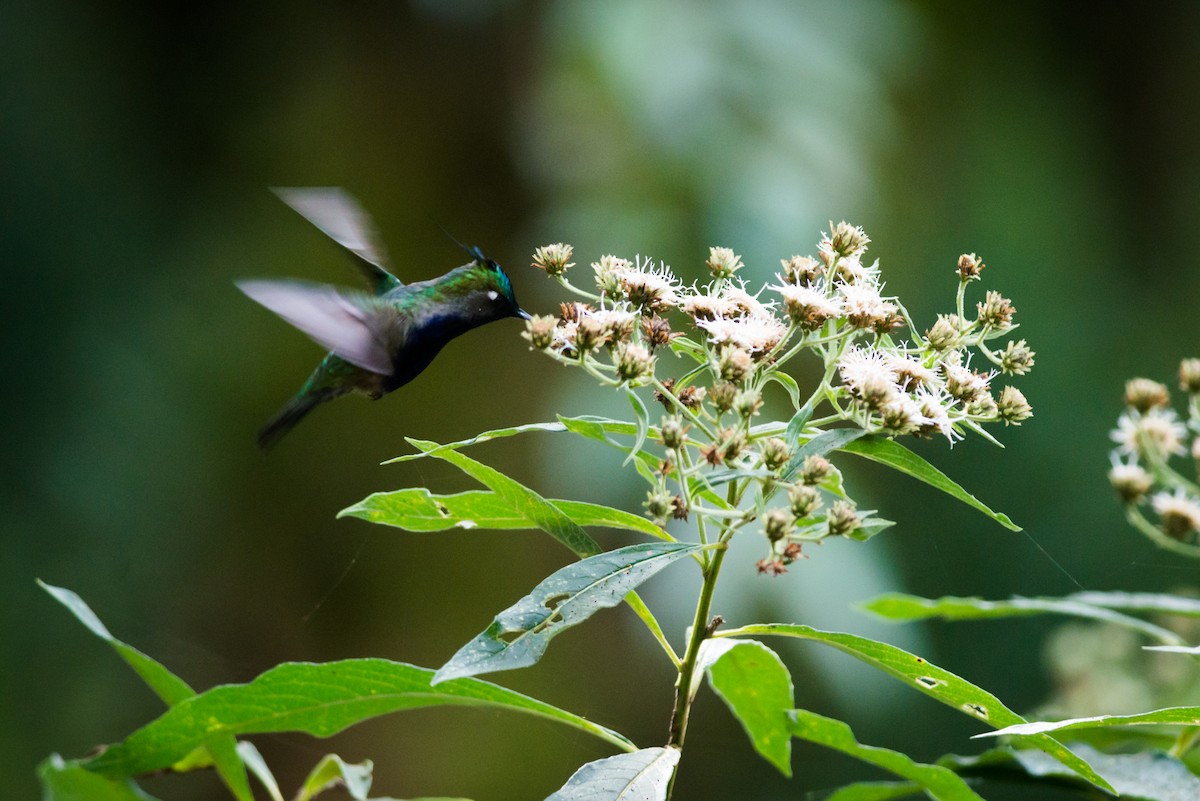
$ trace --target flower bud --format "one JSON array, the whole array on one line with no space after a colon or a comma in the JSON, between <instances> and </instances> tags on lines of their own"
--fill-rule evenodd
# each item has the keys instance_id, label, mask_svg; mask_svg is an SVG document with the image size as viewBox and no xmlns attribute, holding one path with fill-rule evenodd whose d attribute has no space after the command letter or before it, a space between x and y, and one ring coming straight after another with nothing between
<instances>
[{"instance_id":1,"label":"flower bud","mask_svg":"<svg viewBox=\"0 0 1200 801\"><path fill-rule=\"evenodd\" d=\"M961 279L964 283L973 280L979 280L981 272L986 266L981 259L973 253L961 255L958 260L958 271Z\"/></svg>"},{"instance_id":2,"label":"flower bud","mask_svg":"<svg viewBox=\"0 0 1200 801\"><path fill-rule=\"evenodd\" d=\"M652 490L647 493L647 499L643 505L647 510L647 516L661 525L665 524L668 517L672 515L674 509L671 495L662 491Z\"/></svg>"},{"instance_id":3,"label":"flower bud","mask_svg":"<svg viewBox=\"0 0 1200 801\"><path fill-rule=\"evenodd\" d=\"M753 362L749 352L737 347L725 347L720 352L718 364L718 373L723 380L733 382L740 382L753 368Z\"/></svg>"},{"instance_id":4,"label":"flower bud","mask_svg":"<svg viewBox=\"0 0 1200 801\"><path fill-rule=\"evenodd\" d=\"M729 248L721 247L710 247L710 256L706 263L712 276L719 279L730 277L743 267L741 258Z\"/></svg>"},{"instance_id":5,"label":"flower bud","mask_svg":"<svg viewBox=\"0 0 1200 801\"><path fill-rule=\"evenodd\" d=\"M1034 352L1028 348L1026 340L1022 339L1016 342L1010 340L1001 356L1001 368L1004 373L1015 375L1025 375L1034 365Z\"/></svg>"},{"instance_id":6,"label":"flower bud","mask_svg":"<svg viewBox=\"0 0 1200 801\"><path fill-rule=\"evenodd\" d=\"M662 418L660 430L662 443L667 448L673 450L680 448L686 442L686 429L682 426L678 417L671 416Z\"/></svg>"},{"instance_id":7,"label":"flower bud","mask_svg":"<svg viewBox=\"0 0 1200 801\"><path fill-rule=\"evenodd\" d=\"M545 271L548 276L560 276L575 264L569 262L573 252L572 245L557 243L537 248L534 253L532 266Z\"/></svg>"},{"instance_id":8,"label":"flower bud","mask_svg":"<svg viewBox=\"0 0 1200 801\"><path fill-rule=\"evenodd\" d=\"M521 335L530 342L532 348L540 350L546 350L552 345L555 333L556 317L545 315L535 315L526 321L526 331Z\"/></svg>"},{"instance_id":9,"label":"flower bud","mask_svg":"<svg viewBox=\"0 0 1200 801\"><path fill-rule=\"evenodd\" d=\"M607 340L607 326L599 319L590 315L580 317L575 332L574 343L579 353L588 353L603 345Z\"/></svg>"},{"instance_id":10,"label":"flower bud","mask_svg":"<svg viewBox=\"0 0 1200 801\"><path fill-rule=\"evenodd\" d=\"M997 402L999 416L1008 424L1019 425L1021 421L1028 419L1033 415L1031 407L1022 393L1014 387L1005 385Z\"/></svg>"},{"instance_id":11,"label":"flower bud","mask_svg":"<svg viewBox=\"0 0 1200 801\"><path fill-rule=\"evenodd\" d=\"M718 413L725 413L732 409L737 393L737 388L732 384L727 382L723 382L714 385L708 392L708 399L712 404Z\"/></svg>"},{"instance_id":12,"label":"flower bud","mask_svg":"<svg viewBox=\"0 0 1200 801\"><path fill-rule=\"evenodd\" d=\"M623 300L625 296L623 283L621 279L622 274L632 268L628 260L611 255L605 255L597 262L592 263L596 284L602 295L612 300Z\"/></svg>"},{"instance_id":13,"label":"flower bud","mask_svg":"<svg viewBox=\"0 0 1200 801\"><path fill-rule=\"evenodd\" d=\"M806 485L817 485L830 475L833 469L832 464L823 456L814 454L805 458L799 473L801 481Z\"/></svg>"},{"instance_id":14,"label":"flower bud","mask_svg":"<svg viewBox=\"0 0 1200 801\"><path fill-rule=\"evenodd\" d=\"M700 406L704 399L707 393L704 387L694 386L688 386L677 392L677 398L684 407L690 410L694 410Z\"/></svg>"},{"instance_id":15,"label":"flower bud","mask_svg":"<svg viewBox=\"0 0 1200 801\"><path fill-rule=\"evenodd\" d=\"M737 458L745 450L747 443L746 435L741 428L726 428L717 431L717 442L721 445L722 453L722 460L727 463Z\"/></svg>"},{"instance_id":16,"label":"flower bud","mask_svg":"<svg viewBox=\"0 0 1200 801\"><path fill-rule=\"evenodd\" d=\"M860 254L865 251L870 241L862 228L843 221L834 226L831 222L831 231L827 240L829 248L840 257L847 257Z\"/></svg>"},{"instance_id":17,"label":"flower bud","mask_svg":"<svg viewBox=\"0 0 1200 801\"><path fill-rule=\"evenodd\" d=\"M613 357L618 376L622 379L628 381L636 380L653 370L654 358L645 347L639 344L630 342L620 342L614 350Z\"/></svg>"},{"instance_id":18,"label":"flower bud","mask_svg":"<svg viewBox=\"0 0 1200 801\"><path fill-rule=\"evenodd\" d=\"M735 398L733 408L742 418L748 418L758 413L763 405L763 399L760 391L750 389L739 392Z\"/></svg>"},{"instance_id":19,"label":"flower bud","mask_svg":"<svg viewBox=\"0 0 1200 801\"><path fill-rule=\"evenodd\" d=\"M763 519L764 532L770 541L776 542L786 537L794 528L794 521L790 511L782 508L770 509L764 514Z\"/></svg>"},{"instance_id":20,"label":"flower bud","mask_svg":"<svg viewBox=\"0 0 1200 801\"><path fill-rule=\"evenodd\" d=\"M792 450L783 439L772 437L763 442L760 446L761 459L768 470L775 471L787 463L791 456Z\"/></svg>"},{"instance_id":21,"label":"flower bud","mask_svg":"<svg viewBox=\"0 0 1200 801\"><path fill-rule=\"evenodd\" d=\"M820 502L820 493L815 487L804 484L791 486L788 492L791 513L798 519L806 518L818 509Z\"/></svg>"},{"instance_id":22,"label":"flower bud","mask_svg":"<svg viewBox=\"0 0 1200 801\"><path fill-rule=\"evenodd\" d=\"M1145 378L1133 378L1126 382L1125 389L1125 401L1126 405L1136 409L1140 412L1144 413L1155 407L1165 407L1169 405L1170 401L1169 391L1164 384Z\"/></svg>"},{"instance_id":23,"label":"flower bud","mask_svg":"<svg viewBox=\"0 0 1200 801\"><path fill-rule=\"evenodd\" d=\"M821 263L809 256L794 255L790 259L780 260L784 271L781 277L788 284L799 286L811 286L824 272L825 268Z\"/></svg>"},{"instance_id":24,"label":"flower bud","mask_svg":"<svg viewBox=\"0 0 1200 801\"><path fill-rule=\"evenodd\" d=\"M962 327L962 320L956 315L939 315L937 321L926 333L927 341L932 348L939 351L946 351L956 346L960 340Z\"/></svg>"},{"instance_id":25,"label":"flower bud","mask_svg":"<svg viewBox=\"0 0 1200 801\"><path fill-rule=\"evenodd\" d=\"M831 507L828 514L828 531L831 536L840 536L849 534L859 527L860 519L851 504L843 500L838 500Z\"/></svg>"},{"instance_id":26,"label":"flower bud","mask_svg":"<svg viewBox=\"0 0 1200 801\"><path fill-rule=\"evenodd\" d=\"M1179 374L1180 388L1193 395L1200 394L1200 359L1194 358L1189 358L1182 361L1179 368Z\"/></svg>"}]
</instances>

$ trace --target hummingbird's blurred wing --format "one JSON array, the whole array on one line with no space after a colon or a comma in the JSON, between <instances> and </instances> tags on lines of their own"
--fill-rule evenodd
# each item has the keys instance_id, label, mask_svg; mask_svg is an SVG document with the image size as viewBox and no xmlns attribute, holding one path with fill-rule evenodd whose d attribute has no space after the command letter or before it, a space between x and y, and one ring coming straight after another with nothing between
<instances>
[{"instance_id":1,"label":"hummingbird's blurred wing","mask_svg":"<svg viewBox=\"0 0 1200 801\"><path fill-rule=\"evenodd\" d=\"M370 217L351 194L338 187L313 187L309 188L273 188L277 196L354 256L376 294L382 294L403 284L389 270L389 260Z\"/></svg>"},{"instance_id":2,"label":"hummingbird's blurred wing","mask_svg":"<svg viewBox=\"0 0 1200 801\"><path fill-rule=\"evenodd\" d=\"M377 301L373 298L342 293L331 286L290 281L249 280L237 282L237 286L250 298L272 311L344 360L369 371L386 376L394 372L389 345L389 332L395 331L398 313L394 306Z\"/></svg>"}]
</instances>

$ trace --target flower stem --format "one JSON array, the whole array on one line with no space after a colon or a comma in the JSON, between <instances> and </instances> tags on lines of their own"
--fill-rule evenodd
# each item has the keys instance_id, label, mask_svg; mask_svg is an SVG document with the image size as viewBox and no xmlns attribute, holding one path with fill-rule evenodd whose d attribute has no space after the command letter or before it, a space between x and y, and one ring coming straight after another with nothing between
<instances>
[{"instance_id":1,"label":"flower stem","mask_svg":"<svg viewBox=\"0 0 1200 801\"><path fill-rule=\"evenodd\" d=\"M689 643L681 664L676 685L675 700L669 731L668 746L682 747L685 738L690 708L693 698L691 687L701 645L712 633L709 627L709 619L716 582L727 548L723 545L717 547L713 557L703 572L703 583L694 618Z\"/></svg>"}]
</instances>

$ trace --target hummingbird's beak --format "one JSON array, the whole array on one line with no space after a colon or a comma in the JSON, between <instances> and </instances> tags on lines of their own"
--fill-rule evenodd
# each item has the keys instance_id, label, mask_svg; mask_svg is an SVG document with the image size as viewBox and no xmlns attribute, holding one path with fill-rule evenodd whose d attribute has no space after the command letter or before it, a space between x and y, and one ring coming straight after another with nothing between
<instances>
[{"instance_id":1,"label":"hummingbird's beak","mask_svg":"<svg viewBox=\"0 0 1200 801\"><path fill-rule=\"evenodd\" d=\"M527 320L533 319L529 313L522 309L518 307L517 311L517 315L520 319Z\"/></svg>"}]
</instances>

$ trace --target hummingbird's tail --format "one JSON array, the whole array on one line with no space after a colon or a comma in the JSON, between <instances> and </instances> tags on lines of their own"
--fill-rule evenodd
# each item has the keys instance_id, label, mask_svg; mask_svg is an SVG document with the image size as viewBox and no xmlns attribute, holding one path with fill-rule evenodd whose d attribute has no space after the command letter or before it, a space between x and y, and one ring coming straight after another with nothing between
<instances>
[{"instance_id":1,"label":"hummingbird's tail","mask_svg":"<svg viewBox=\"0 0 1200 801\"><path fill-rule=\"evenodd\" d=\"M287 433L305 417L316 406L344 394L346 389L330 387L316 390L304 389L294 397L270 420L258 432L258 445L264 452L268 451Z\"/></svg>"}]
</instances>

